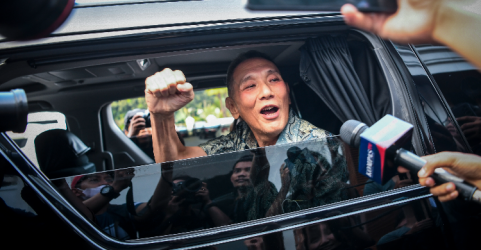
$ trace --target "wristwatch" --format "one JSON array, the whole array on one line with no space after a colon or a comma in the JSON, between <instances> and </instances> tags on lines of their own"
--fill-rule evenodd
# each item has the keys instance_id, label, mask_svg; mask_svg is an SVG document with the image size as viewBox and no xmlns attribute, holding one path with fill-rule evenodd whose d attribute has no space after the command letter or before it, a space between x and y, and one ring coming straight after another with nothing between
<instances>
[{"instance_id":1,"label":"wristwatch","mask_svg":"<svg viewBox=\"0 0 481 250\"><path fill-rule=\"evenodd\" d=\"M100 191L100 193L104 196L108 198L114 199L120 196L120 193L115 192L114 188L112 186L108 185L105 185Z\"/></svg>"}]
</instances>

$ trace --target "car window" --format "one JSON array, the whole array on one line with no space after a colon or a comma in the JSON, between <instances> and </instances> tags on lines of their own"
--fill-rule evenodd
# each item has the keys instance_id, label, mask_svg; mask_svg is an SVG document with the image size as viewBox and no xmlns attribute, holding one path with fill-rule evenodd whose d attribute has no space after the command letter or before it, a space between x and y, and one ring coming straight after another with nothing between
<instances>
[{"instance_id":1,"label":"car window","mask_svg":"<svg viewBox=\"0 0 481 250\"><path fill-rule=\"evenodd\" d=\"M181 109L175 112L175 127L178 134L186 146L196 146L208 140L219 136L228 134L230 131L230 125L233 123L234 119L226 107L224 101L227 96L227 88L217 88L195 91L195 95L194 100ZM115 122L120 129L153 159L154 158L151 152L151 140L147 139L151 136L151 131L148 112L144 97L139 97L115 101L111 103L112 114ZM134 118L134 122L130 122L135 115L142 117L141 125L142 129L137 131L135 130L135 126L137 118Z\"/></svg>"},{"instance_id":2,"label":"car window","mask_svg":"<svg viewBox=\"0 0 481 250\"><path fill-rule=\"evenodd\" d=\"M92 174L65 178L71 191L86 202L100 192L107 192L103 185L121 186L120 196L105 204L106 208L97 215L97 226L104 232L120 239L176 234L247 222L266 218L272 216L294 213L302 210L326 205L358 197L382 192L413 184L407 178L395 177L382 185L370 181L357 172L357 159L352 157L351 148L346 148L337 136L318 140L313 140L208 156ZM125 233L121 235L114 234L121 229ZM116 230L111 229L118 226Z\"/></svg>"},{"instance_id":3,"label":"car window","mask_svg":"<svg viewBox=\"0 0 481 250\"><path fill-rule=\"evenodd\" d=\"M12 138L15 142L35 165L38 166L37 158L34 141L37 136L43 132L54 129L61 129L66 130L67 128L65 119L65 115L59 112L40 112L36 113L30 113L27 118L28 122L26 129L24 133L19 133L7 132L10 138Z\"/></svg>"},{"instance_id":4,"label":"car window","mask_svg":"<svg viewBox=\"0 0 481 250\"><path fill-rule=\"evenodd\" d=\"M417 52L431 74L445 99L449 108L454 116L452 119L449 114L444 112L442 106L435 103L434 98L430 98L427 93L421 93L421 96L425 111L428 117L428 122L432 131L434 144L439 149L436 151L468 151L463 145L463 136L465 137L474 153L481 155L481 74L475 67L466 61L460 56L445 46L422 45L416 47Z\"/></svg>"}]
</instances>

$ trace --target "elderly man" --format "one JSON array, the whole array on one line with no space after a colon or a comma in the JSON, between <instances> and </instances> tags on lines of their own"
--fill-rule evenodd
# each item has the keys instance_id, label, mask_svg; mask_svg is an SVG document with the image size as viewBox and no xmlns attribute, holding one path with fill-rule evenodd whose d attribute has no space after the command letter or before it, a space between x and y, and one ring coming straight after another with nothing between
<instances>
[{"instance_id":1,"label":"elderly man","mask_svg":"<svg viewBox=\"0 0 481 250\"><path fill-rule=\"evenodd\" d=\"M180 70L173 71L167 68L147 78L145 94L146 100L151 116L154 154L156 162L161 162L235 151L279 144L297 142L312 139L318 139L326 137L329 133L295 116L290 110L289 86L282 78L279 70L269 57L257 51L249 51L237 57L230 65L227 74L227 84L229 95L225 101L227 106L234 118L241 120L230 134L212 140L197 147L185 147L179 140L176 134L174 124L174 112L178 110L194 99L193 88Z\"/></svg>"}]
</instances>

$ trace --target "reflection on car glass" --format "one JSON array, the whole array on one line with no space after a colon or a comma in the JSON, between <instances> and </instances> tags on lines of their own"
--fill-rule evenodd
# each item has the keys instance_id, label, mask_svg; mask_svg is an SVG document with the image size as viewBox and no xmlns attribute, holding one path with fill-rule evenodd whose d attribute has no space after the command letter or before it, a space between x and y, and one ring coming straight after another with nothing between
<instances>
[{"instance_id":1,"label":"reflection on car glass","mask_svg":"<svg viewBox=\"0 0 481 250\"><path fill-rule=\"evenodd\" d=\"M345 154L349 152L338 137L328 137L321 140L309 140L303 142L279 145L163 163L65 178L66 183L63 187L74 193L77 198L95 214L96 224L106 233L119 239L132 239L138 237L147 237L180 233L255 220L337 202L351 198L358 197L364 187L364 183L350 183L350 179L354 180L359 173L353 169L349 174L348 165L355 166L358 162L348 162ZM403 182L400 186L405 186L409 182ZM392 187L397 186L398 178Z\"/></svg>"}]
</instances>

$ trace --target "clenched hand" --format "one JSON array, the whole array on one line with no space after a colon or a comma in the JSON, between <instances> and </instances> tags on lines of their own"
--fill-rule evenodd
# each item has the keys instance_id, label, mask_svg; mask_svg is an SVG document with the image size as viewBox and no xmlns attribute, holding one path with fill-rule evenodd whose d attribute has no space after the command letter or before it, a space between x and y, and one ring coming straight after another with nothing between
<instances>
[{"instance_id":1,"label":"clenched hand","mask_svg":"<svg viewBox=\"0 0 481 250\"><path fill-rule=\"evenodd\" d=\"M173 115L173 113L183 107L194 99L194 94L192 85L186 81L184 74L179 70L172 71L171 69L165 67L165 69L147 78L145 82L146 86L145 93L145 98L147 103L148 109L152 115L160 114L161 115Z\"/></svg>"}]
</instances>

